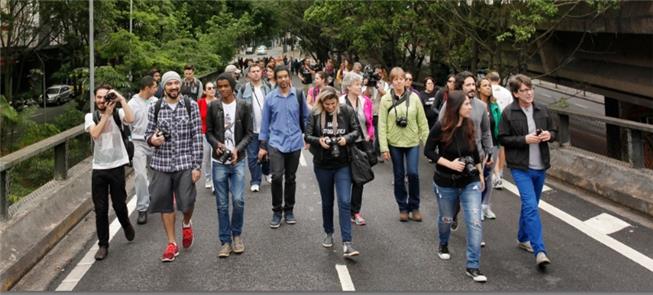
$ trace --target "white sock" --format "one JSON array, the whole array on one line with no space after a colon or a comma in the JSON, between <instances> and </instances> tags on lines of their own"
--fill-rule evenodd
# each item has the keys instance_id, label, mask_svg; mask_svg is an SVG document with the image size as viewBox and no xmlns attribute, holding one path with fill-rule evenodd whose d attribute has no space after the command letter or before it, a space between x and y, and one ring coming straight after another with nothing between
<instances>
[{"instance_id":1,"label":"white sock","mask_svg":"<svg viewBox=\"0 0 653 295\"><path fill-rule=\"evenodd\" d=\"M182 227L186 228L191 226L192 224L192 220L190 220L188 224L185 224L182 220Z\"/></svg>"}]
</instances>

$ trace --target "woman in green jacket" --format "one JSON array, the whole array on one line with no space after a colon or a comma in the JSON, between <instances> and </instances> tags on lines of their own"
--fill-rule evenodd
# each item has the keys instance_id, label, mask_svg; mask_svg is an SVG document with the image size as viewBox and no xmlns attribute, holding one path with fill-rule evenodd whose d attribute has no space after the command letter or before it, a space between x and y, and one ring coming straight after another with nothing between
<instances>
[{"instance_id":1,"label":"woman in green jacket","mask_svg":"<svg viewBox=\"0 0 653 295\"><path fill-rule=\"evenodd\" d=\"M405 222L409 219L420 222L422 217L419 211L419 179L418 175L419 149L420 142L425 143L429 134L428 123L420 98L414 93L405 90L405 72L399 67L394 67L390 73L390 78L393 88L381 98L378 121L380 148L384 161L392 159L394 178L394 193L400 212L400 221ZM407 173L408 179L408 193L404 180Z\"/></svg>"}]
</instances>

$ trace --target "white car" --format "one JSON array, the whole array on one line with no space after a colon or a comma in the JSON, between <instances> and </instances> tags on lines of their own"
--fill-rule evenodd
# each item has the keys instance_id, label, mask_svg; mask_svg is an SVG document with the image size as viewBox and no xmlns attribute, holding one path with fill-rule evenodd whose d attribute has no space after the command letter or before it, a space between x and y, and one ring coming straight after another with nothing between
<instances>
[{"instance_id":1,"label":"white car","mask_svg":"<svg viewBox=\"0 0 653 295\"><path fill-rule=\"evenodd\" d=\"M266 55L267 53L267 47L262 45L257 48L256 53L258 55Z\"/></svg>"},{"instance_id":2,"label":"white car","mask_svg":"<svg viewBox=\"0 0 653 295\"><path fill-rule=\"evenodd\" d=\"M245 51L245 54L253 54L254 52L254 48L252 47L247 47Z\"/></svg>"},{"instance_id":3,"label":"white car","mask_svg":"<svg viewBox=\"0 0 653 295\"><path fill-rule=\"evenodd\" d=\"M46 92L47 97L46 102L48 104L54 104L58 105L66 102L72 99L72 86L68 85L53 85L48 88ZM42 95L40 99L43 99Z\"/></svg>"}]
</instances>

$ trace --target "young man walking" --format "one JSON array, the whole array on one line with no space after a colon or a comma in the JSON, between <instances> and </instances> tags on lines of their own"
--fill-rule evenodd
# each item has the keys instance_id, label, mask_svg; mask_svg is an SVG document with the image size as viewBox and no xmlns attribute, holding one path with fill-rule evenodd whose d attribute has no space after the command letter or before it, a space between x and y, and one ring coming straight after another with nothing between
<instances>
[{"instance_id":1,"label":"young man walking","mask_svg":"<svg viewBox=\"0 0 653 295\"><path fill-rule=\"evenodd\" d=\"M222 97L220 101L210 104L207 114L207 139L212 148L212 174L215 192L218 215L219 239L222 245L218 253L221 258L228 257L232 251L237 254L243 253L245 249L241 236L244 220L245 157L247 147L252 137L252 129L251 106L245 100L236 100L234 93L235 81L230 73L223 73L218 76L216 83ZM232 195L232 214L229 214L229 195Z\"/></svg>"},{"instance_id":2,"label":"young man walking","mask_svg":"<svg viewBox=\"0 0 653 295\"><path fill-rule=\"evenodd\" d=\"M124 97L114 90L107 83L97 87L94 91L97 110L93 113L86 113L85 118L85 130L89 132L94 142L91 183L99 248L95 255L95 260L102 260L108 255L109 239L109 223L108 212L110 195L112 204L117 217L122 227L127 241L133 241L135 234L134 229L130 222L126 202L127 195L125 187L125 175L124 166L129 163L129 158L121 130L125 125L134 122L134 115L131 108L127 103ZM123 109L114 109L119 102Z\"/></svg>"},{"instance_id":3,"label":"young man walking","mask_svg":"<svg viewBox=\"0 0 653 295\"><path fill-rule=\"evenodd\" d=\"M258 156L259 161L269 156L272 179L272 204L273 216L270 224L270 228L277 228L281 225L282 213L287 224L295 224L296 220L293 211L295 203L295 194L296 186L295 177L301 155L301 150L304 146L303 133L305 123L309 116L309 111L301 91L291 86L291 80L289 70L284 66L277 66L274 71L274 75L279 87L268 94L264 102L259 141L261 141Z\"/></svg>"},{"instance_id":4,"label":"young man walking","mask_svg":"<svg viewBox=\"0 0 653 295\"><path fill-rule=\"evenodd\" d=\"M167 247L160 260L166 262L173 261L180 252L176 242L175 225L176 216L174 208L173 196L176 203L177 210L183 212L182 235L183 248L191 248L193 241L193 233L191 221L197 192L194 184L200 179L203 149L201 123L198 105L194 100L180 94L180 90L182 81L180 75L173 71L168 71L162 77L165 97L149 108L148 116L148 125L145 134L146 142L155 148L150 166L152 170L152 180L149 187L150 196L150 204L149 209L151 213L161 213L161 217L167 237Z\"/></svg>"},{"instance_id":5,"label":"young man walking","mask_svg":"<svg viewBox=\"0 0 653 295\"><path fill-rule=\"evenodd\" d=\"M547 107L534 101L534 92L531 79L524 75L518 74L510 79L509 87L514 99L513 103L504 109L499 126L499 143L505 147L506 161L520 194L521 206L518 234L518 248L522 249L535 255L536 265L542 268L551 263L546 251L543 238L541 221L538 206L546 175L546 171L550 166L550 156L548 143L555 140L557 131Z\"/></svg>"},{"instance_id":6,"label":"young man walking","mask_svg":"<svg viewBox=\"0 0 653 295\"><path fill-rule=\"evenodd\" d=\"M188 96L195 101L201 98L203 91L203 85L201 81L194 76L194 65L185 65L184 70L184 79L182 83L181 90L181 94Z\"/></svg>"},{"instance_id":7,"label":"young man walking","mask_svg":"<svg viewBox=\"0 0 653 295\"><path fill-rule=\"evenodd\" d=\"M268 161L258 161L257 156L260 147L259 136L261 127L262 113L266 95L270 92L270 87L261 81L262 70L258 64L253 64L249 69L248 75L250 82L246 83L238 92L238 99L246 101L251 105L253 113L252 117L253 123L253 130L252 139L247 148L247 157L250 174L250 191L259 193L260 189L262 174L268 182L271 182L269 163Z\"/></svg>"},{"instance_id":8,"label":"young man walking","mask_svg":"<svg viewBox=\"0 0 653 295\"><path fill-rule=\"evenodd\" d=\"M152 153L152 148L145 141L145 133L148 123L148 109L151 104L159 101L154 95L158 88L157 83L151 76L144 76L139 83L139 93L133 95L128 104L131 108L134 114L134 121L131 126L132 141L135 149L132 162L135 175L135 191L137 198L137 207L138 215L137 224L145 224L147 221L147 211L149 206L150 198L148 187L149 185L149 178L147 166L148 159L151 159Z\"/></svg>"}]
</instances>

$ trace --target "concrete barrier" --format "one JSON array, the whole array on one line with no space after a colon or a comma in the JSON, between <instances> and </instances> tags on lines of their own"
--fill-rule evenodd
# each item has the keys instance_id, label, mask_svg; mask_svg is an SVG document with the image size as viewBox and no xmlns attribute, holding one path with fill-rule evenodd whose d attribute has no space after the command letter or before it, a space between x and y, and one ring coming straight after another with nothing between
<instances>
[{"instance_id":1,"label":"concrete barrier","mask_svg":"<svg viewBox=\"0 0 653 295\"><path fill-rule=\"evenodd\" d=\"M25 197L10 210L14 212L13 216L8 220L0 224L0 249L2 256L0 263L0 291L7 291L17 282L35 265L83 218L93 209L91 194L91 181L90 176L92 171L91 158L87 158L69 170L69 177L62 181L53 180ZM126 172L131 174L131 168Z\"/></svg>"},{"instance_id":2,"label":"concrete barrier","mask_svg":"<svg viewBox=\"0 0 653 295\"><path fill-rule=\"evenodd\" d=\"M596 194L622 205L653 217L653 171L646 169L634 169L627 163L572 147L561 147L554 143L551 147L551 167L548 171L548 175L568 184Z\"/></svg>"}]
</instances>

